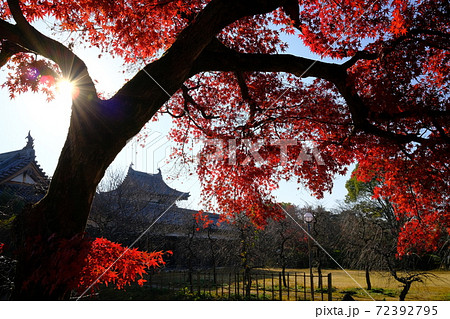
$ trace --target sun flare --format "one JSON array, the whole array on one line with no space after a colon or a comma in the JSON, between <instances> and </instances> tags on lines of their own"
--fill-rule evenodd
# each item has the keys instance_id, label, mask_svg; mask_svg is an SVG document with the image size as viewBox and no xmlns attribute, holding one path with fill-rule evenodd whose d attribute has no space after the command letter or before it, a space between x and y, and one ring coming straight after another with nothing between
<instances>
[{"instance_id":1,"label":"sun flare","mask_svg":"<svg viewBox=\"0 0 450 319\"><path fill-rule=\"evenodd\" d=\"M56 90L57 88L57 94L62 98L66 98L75 99L78 94L78 89L75 84L71 81L67 79L62 79L57 82Z\"/></svg>"}]
</instances>

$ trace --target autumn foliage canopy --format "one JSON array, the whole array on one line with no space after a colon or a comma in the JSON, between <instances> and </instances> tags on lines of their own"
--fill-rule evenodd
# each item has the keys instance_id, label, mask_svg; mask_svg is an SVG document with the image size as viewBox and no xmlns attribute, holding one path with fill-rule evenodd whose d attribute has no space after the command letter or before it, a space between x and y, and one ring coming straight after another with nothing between
<instances>
[{"instance_id":1,"label":"autumn foliage canopy","mask_svg":"<svg viewBox=\"0 0 450 319\"><path fill-rule=\"evenodd\" d=\"M450 116L448 108L450 65L449 4L442 0L321 1L313 0L264 0L232 1L228 0L76 1L20 1L23 15L29 23L49 18L59 33L65 35L63 44L75 52L85 45L99 48L103 54L122 57L125 69L142 70L135 78L157 81L168 95L148 121L168 112L176 121L170 137L179 145L173 157L188 162L194 142L200 140L203 146L196 168L202 184L206 208L229 214L244 212L256 223L263 225L268 218L279 218L284 215L271 193L284 180L292 180L306 186L318 197L331 190L334 176L345 173L349 164L359 163L357 176L361 181L380 180L375 196L387 198L394 204L396 213L406 220L398 242L402 254L434 250L438 235L450 232L449 167ZM24 50L26 44L16 45L11 21L14 1L1 1L0 17L1 62L9 68L10 74L5 84L12 96L26 90L49 90L47 76L65 72L50 53L41 57L37 49ZM102 105L114 105L126 92L141 109L150 98L144 89L131 80L113 97L103 100ZM308 58L284 53L290 45L302 46L311 53ZM163 62L165 71L149 77L151 67ZM193 44L206 41L201 49L186 45L184 41ZM25 26L15 8L14 21ZM169 77L176 69L186 78ZM184 58L171 60L173 51ZM199 25L209 25L201 32L195 28ZM208 31L215 36L205 41ZM172 86L175 80L182 85Z\"/></svg>"}]
</instances>

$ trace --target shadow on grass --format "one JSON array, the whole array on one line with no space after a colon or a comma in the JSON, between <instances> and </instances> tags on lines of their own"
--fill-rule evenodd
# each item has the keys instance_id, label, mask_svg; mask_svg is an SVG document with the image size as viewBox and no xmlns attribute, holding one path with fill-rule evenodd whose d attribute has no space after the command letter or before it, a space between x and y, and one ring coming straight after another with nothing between
<instances>
[{"instance_id":1,"label":"shadow on grass","mask_svg":"<svg viewBox=\"0 0 450 319\"><path fill-rule=\"evenodd\" d=\"M361 298L361 299L365 299L368 297L366 291L375 299L378 300L385 300L386 297L393 298L399 297L398 296L398 292L394 289L374 288L370 290L364 290L360 288L349 288L351 289L339 290L338 292L342 297L345 295L349 295L358 299Z\"/></svg>"},{"instance_id":2,"label":"shadow on grass","mask_svg":"<svg viewBox=\"0 0 450 319\"><path fill-rule=\"evenodd\" d=\"M203 293L194 292L190 292L187 287L176 291L146 286L131 286L124 289L118 290L112 287L104 287L99 290L98 293L91 297L83 298L83 300L114 301L195 301L215 301L228 300L232 301L249 300L247 301L256 300L263 300L263 295L258 297L253 294L248 297L234 294L223 296L211 294L207 292ZM264 300L271 300L267 296Z\"/></svg>"}]
</instances>

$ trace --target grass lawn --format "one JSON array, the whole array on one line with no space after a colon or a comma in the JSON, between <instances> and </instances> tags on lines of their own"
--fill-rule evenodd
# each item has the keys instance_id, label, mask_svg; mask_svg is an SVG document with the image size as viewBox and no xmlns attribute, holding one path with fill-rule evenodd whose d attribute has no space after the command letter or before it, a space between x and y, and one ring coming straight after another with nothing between
<instances>
[{"instance_id":1,"label":"grass lawn","mask_svg":"<svg viewBox=\"0 0 450 319\"><path fill-rule=\"evenodd\" d=\"M405 299L413 301L436 300L450 301L450 271L443 271L435 270L429 272L437 276L426 279L423 283L417 282L413 283L411 288ZM386 272L377 272L373 271L371 274L372 291L368 293L376 300L397 300L402 289L401 284ZM334 270L330 270L323 273L331 272L333 277L333 287L337 287L337 292L349 291L350 292L357 292L352 297L357 300L372 300L344 271ZM348 270L349 275L357 281L365 290L365 271Z\"/></svg>"},{"instance_id":2,"label":"grass lawn","mask_svg":"<svg viewBox=\"0 0 450 319\"><path fill-rule=\"evenodd\" d=\"M356 300L376 300L397 301L402 288L400 283L386 272L371 272L372 290L366 292L365 271L347 270L347 273L341 270L331 269L333 270L323 270L323 276L332 273L333 300L341 300L347 292ZM175 290L166 284L159 285L155 284L141 287L134 285L120 291L111 288L101 289L98 298L102 300L213 300L218 298L215 293L220 292L222 288L206 290L204 294L189 293L187 288ZM418 282L413 283L411 288L406 297L406 301L450 301L450 271L442 271L437 270L429 272L435 275L422 283ZM160 280L164 283L181 281L181 276L175 273L167 273L163 272L154 276L154 283ZM271 301L271 280L266 279L264 286L267 291L266 299ZM275 301L279 298L278 290L279 286L277 274L274 282L275 292ZM309 269L289 269L289 273L309 273ZM279 269L263 269L268 276L272 273L278 274ZM252 294L256 294L256 281L252 282ZM259 295L262 291L262 281L258 279ZM321 300L321 295L316 289L315 300ZM287 290L283 287L283 300L286 300ZM294 287L294 277L290 276L290 286ZM328 288L325 276L324 281L324 289ZM290 288L291 301L293 294L293 288ZM229 289L234 292L234 283ZM231 300L242 300L236 298L235 294ZM226 286L228 282L225 280L221 283ZM317 288L317 280L315 280L315 288ZM205 287L210 284L205 283ZM299 280L298 285L302 284ZM309 300L309 292L307 295Z\"/></svg>"}]
</instances>

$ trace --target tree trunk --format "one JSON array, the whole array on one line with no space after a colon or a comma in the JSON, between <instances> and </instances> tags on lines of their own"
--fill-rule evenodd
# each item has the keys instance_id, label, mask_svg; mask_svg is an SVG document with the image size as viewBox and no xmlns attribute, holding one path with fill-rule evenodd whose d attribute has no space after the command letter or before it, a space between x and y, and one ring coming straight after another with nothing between
<instances>
[{"instance_id":1,"label":"tree trunk","mask_svg":"<svg viewBox=\"0 0 450 319\"><path fill-rule=\"evenodd\" d=\"M410 288L412 284L412 283L413 282L409 281L405 283L399 297L399 301L405 301L405 298L410 289Z\"/></svg>"},{"instance_id":2,"label":"tree trunk","mask_svg":"<svg viewBox=\"0 0 450 319\"><path fill-rule=\"evenodd\" d=\"M283 286L286 287L287 287L286 274L286 266L283 262L282 269Z\"/></svg>"},{"instance_id":3,"label":"tree trunk","mask_svg":"<svg viewBox=\"0 0 450 319\"><path fill-rule=\"evenodd\" d=\"M365 276L367 288L367 290L371 290L372 288L370 276L370 266L368 265L366 265L365 270Z\"/></svg>"},{"instance_id":4,"label":"tree trunk","mask_svg":"<svg viewBox=\"0 0 450 319\"><path fill-rule=\"evenodd\" d=\"M246 294L246 298L249 299L251 295L251 287L252 281L250 271L251 273L251 269L248 265L245 267L244 276L244 284L246 285L245 290Z\"/></svg>"},{"instance_id":5,"label":"tree trunk","mask_svg":"<svg viewBox=\"0 0 450 319\"><path fill-rule=\"evenodd\" d=\"M283 234L282 235L281 233L282 239L280 247L280 251L279 256L282 267L282 271L283 283L284 287L287 287L286 277L285 273L286 267L286 259L284 255L284 247L287 240L287 238L284 238Z\"/></svg>"},{"instance_id":6,"label":"tree trunk","mask_svg":"<svg viewBox=\"0 0 450 319\"><path fill-rule=\"evenodd\" d=\"M322 275L322 265L321 260L319 255L318 260L317 270L318 272L318 288L321 289L323 288Z\"/></svg>"},{"instance_id":7,"label":"tree trunk","mask_svg":"<svg viewBox=\"0 0 450 319\"><path fill-rule=\"evenodd\" d=\"M20 300L67 299L67 287L59 287L50 292L46 284L25 285L37 270L42 270L57 262L58 245L57 241L68 240L77 235L83 234L97 186L104 174L107 168L121 149L125 146L127 135L111 126L111 122L104 114L100 100L95 100L84 103L74 102L69 132L47 194L41 201L34 205L25 208L15 221L14 230L13 247L17 252L18 263L13 298ZM38 247L35 241L40 241L43 247ZM39 248L39 254L35 253Z\"/></svg>"}]
</instances>

